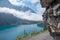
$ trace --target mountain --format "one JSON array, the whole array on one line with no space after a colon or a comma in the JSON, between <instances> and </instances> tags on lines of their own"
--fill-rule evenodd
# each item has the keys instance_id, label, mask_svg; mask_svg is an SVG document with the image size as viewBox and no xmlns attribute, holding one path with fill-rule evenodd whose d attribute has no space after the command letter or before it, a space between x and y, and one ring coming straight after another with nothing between
<instances>
[{"instance_id":1,"label":"mountain","mask_svg":"<svg viewBox=\"0 0 60 40\"><path fill-rule=\"evenodd\" d=\"M17 17L12 14L8 13L0 12L0 24L31 24L40 23L40 21L34 21L22 19ZM31 10L32 13L37 13L35 12L30 8L25 6L23 7L19 6L15 6L11 4L10 4L8 0L0 0L0 7L3 7L1 8L6 7L11 9L15 9L16 10L25 12L26 11Z\"/></svg>"},{"instance_id":2,"label":"mountain","mask_svg":"<svg viewBox=\"0 0 60 40\"><path fill-rule=\"evenodd\" d=\"M15 16L11 14L7 13L8 14L4 13L0 13L0 22L1 26L3 24L31 24L40 23L40 21L31 21L23 19L18 18Z\"/></svg>"}]
</instances>

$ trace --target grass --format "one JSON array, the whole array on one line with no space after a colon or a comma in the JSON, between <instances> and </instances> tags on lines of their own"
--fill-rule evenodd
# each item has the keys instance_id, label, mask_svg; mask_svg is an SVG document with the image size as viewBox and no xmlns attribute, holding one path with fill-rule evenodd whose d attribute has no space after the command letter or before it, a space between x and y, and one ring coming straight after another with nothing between
<instances>
[{"instance_id":1,"label":"grass","mask_svg":"<svg viewBox=\"0 0 60 40\"><path fill-rule=\"evenodd\" d=\"M15 40L20 40L24 37L22 36L17 36L17 39Z\"/></svg>"},{"instance_id":2,"label":"grass","mask_svg":"<svg viewBox=\"0 0 60 40\"><path fill-rule=\"evenodd\" d=\"M34 29L32 33L30 34L28 34L24 29L24 36L17 36L17 40L21 40L26 37L31 35L31 36L42 33L43 32L47 31L47 27L46 29L45 25L43 30L40 30L38 31ZM38 26L43 26L43 24L38 24ZM35 31L34 32L34 30L35 30Z\"/></svg>"},{"instance_id":3,"label":"grass","mask_svg":"<svg viewBox=\"0 0 60 40\"><path fill-rule=\"evenodd\" d=\"M33 35L35 35L46 31L48 30L41 30L39 31L34 31L30 34Z\"/></svg>"},{"instance_id":4,"label":"grass","mask_svg":"<svg viewBox=\"0 0 60 40\"><path fill-rule=\"evenodd\" d=\"M17 36L17 40L21 40L26 37L30 35L24 30L24 36Z\"/></svg>"},{"instance_id":5,"label":"grass","mask_svg":"<svg viewBox=\"0 0 60 40\"><path fill-rule=\"evenodd\" d=\"M21 40L26 37L30 35L27 34L24 34L24 36L17 36L17 40Z\"/></svg>"},{"instance_id":6,"label":"grass","mask_svg":"<svg viewBox=\"0 0 60 40\"><path fill-rule=\"evenodd\" d=\"M24 31L24 36L17 36L17 40L21 40L26 37L32 35L30 36L35 35L46 31L48 30L42 30L38 31L34 31L30 34L28 34L28 33Z\"/></svg>"},{"instance_id":7,"label":"grass","mask_svg":"<svg viewBox=\"0 0 60 40\"><path fill-rule=\"evenodd\" d=\"M24 34L23 38L27 37L28 36L30 35L26 33L27 34Z\"/></svg>"}]
</instances>

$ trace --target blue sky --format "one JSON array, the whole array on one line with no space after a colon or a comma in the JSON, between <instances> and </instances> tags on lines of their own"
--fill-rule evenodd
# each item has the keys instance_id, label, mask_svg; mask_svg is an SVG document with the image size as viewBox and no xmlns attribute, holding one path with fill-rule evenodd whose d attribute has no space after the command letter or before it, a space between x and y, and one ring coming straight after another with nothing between
<instances>
[{"instance_id":1,"label":"blue sky","mask_svg":"<svg viewBox=\"0 0 60 40\"><path fill-rule=\"evenodd\" d=\"M40 4L40 0L6 0L9 1L11 5L24 7L25 6L31 8L32 10L36 12L37 13L32 13L31 10L25 11L27 12L19 11L18 10L11 8L13 9L6 7L0 7L0 12L9 13L21 19L31 20L38 21L42 20L42 15L45 10L45 8L42 8ZM0 0L3 1L5 0ZM2 4L3 4L3 3L2 2Z\"/></svg>"},{"instance_id":2,"label":"blue sky","mask_svg":"<svg viewBox=\"0 0 60 40\"><path fill-rule=\"evenodd\" d=\"M35 12L39 12L41 10L41 11L44 11L45 9L43 9L41 8L41 5L40 5L40 0L9 0L11 4L15 5L15 6L27 6L27 7L30 7L32 10L34 10ZM42 9L42 10L41 9Z\"/></svg>"}]
</instances>

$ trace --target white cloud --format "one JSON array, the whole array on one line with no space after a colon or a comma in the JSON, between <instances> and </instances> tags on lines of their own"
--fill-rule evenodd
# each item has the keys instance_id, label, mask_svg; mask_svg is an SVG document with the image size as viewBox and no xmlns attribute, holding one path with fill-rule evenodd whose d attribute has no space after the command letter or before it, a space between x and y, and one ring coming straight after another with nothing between
<instances>
[{"instance_id":1,"label":"white cloud","mask_svg":"<svg viewBox=\"0 0 60 40\"><path fill-rule=\"evenodd\" d=\"M29 11L24 12L22 11L18 11L14 9L12 9L5 7L0 7L0 12L7 13L9 13L21 19L31 20L38 21L42 20L42 16L39 14L32 13Z\"/></svg>"},{"instance_id":2,"label":"white cloud","mask_svg":"<svg viewBox=\"0 0 60 40\"><path fill-rule=\"evenodd\" d=\"M41 20L42 20L42 15L45 9L41 8L41 5L39 4L38 3L36 7L35 5L37 12L36 14L32 13L29 11L24 12L22 11L18 11L14 9L7 8L3 8L4 11L6 10L8 10L8 13L11 13L15 16L20 18L23 19L32 20L36 20L34 21L38 20L36 21ZM24 1L28 2L29 1L32 3L35 3L40 1L41 0L9 0L10 3L16 6L26 6L26 3L25 5ZM7 12L5 12L5 13L6 13ZM15 15L15 14L16 14L17 15ZM5 10L4 10L4 9L5 9Z\"/></svg>"},{"instance_id":3,"label":"white cloud","mask_svg":"<svg viewBox=\"0 0 60 40\"><path fill-rule=\"evenodd\" d=\"M25 5L25 1L28 2L29 1L33 4L31 5L35 5L33 3L40 2L40 0L9 0L10 3L16 6L22 6L22 7L27 5L26 3ZM34 9L36 9L34 11L38 10L36 11L38 12L42 12L43 13L45 9L41 8L41 5L38 3L37 6L36 5ZM29 3L30 6L31 9L33 6L32 7ZM29 6L28 6L28 7L29 7Z\"/></svg>"},{"instance_id":4,"label":"white cloud","mask_svg":"<svg viewBox=\"0 0 60 40\"><path fill-rule=\"evenodd\" d=\"M12 5L19 6L25 6L24 2L23 1L23 0L22 1L18 0L8 0Z\"/></svg>"},{"instance_id":5,"label":"white cloud","mask_svg":"<svg viewBox=\"0 0 60 40\"><path fill-rule=\"evenodd\" d=\"M41 1L39 0L27 0L31 2L31 3L35 3Z\"/></svg>"},{"instance_id":6,"label":"white cloud","mask_svg":"<svg viewBox=\"0 0 60 40\"><path fill-rule=\"evenodd\" d=\"M42 13L43 14L45 10L45 8L42 8L40 4L37 4L36 9L39 11L37 12L41 14Z\"/></svg>"}]
</instances>

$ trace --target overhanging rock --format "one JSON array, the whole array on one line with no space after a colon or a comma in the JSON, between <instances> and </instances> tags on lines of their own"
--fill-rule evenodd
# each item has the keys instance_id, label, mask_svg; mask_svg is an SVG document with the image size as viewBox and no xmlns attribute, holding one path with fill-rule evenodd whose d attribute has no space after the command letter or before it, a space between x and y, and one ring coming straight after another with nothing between
<instances>
[{"instance_id":1,"label":"overhanging rock","mask_svg":"<svg viewBox=\"0 0 60 40\"><path fill-rule=\"evenodd\" d=\"M48 3L50 3L55 0L40 0L41 6L45 8L50 4Z\"/></svg>"}]
</instances>

